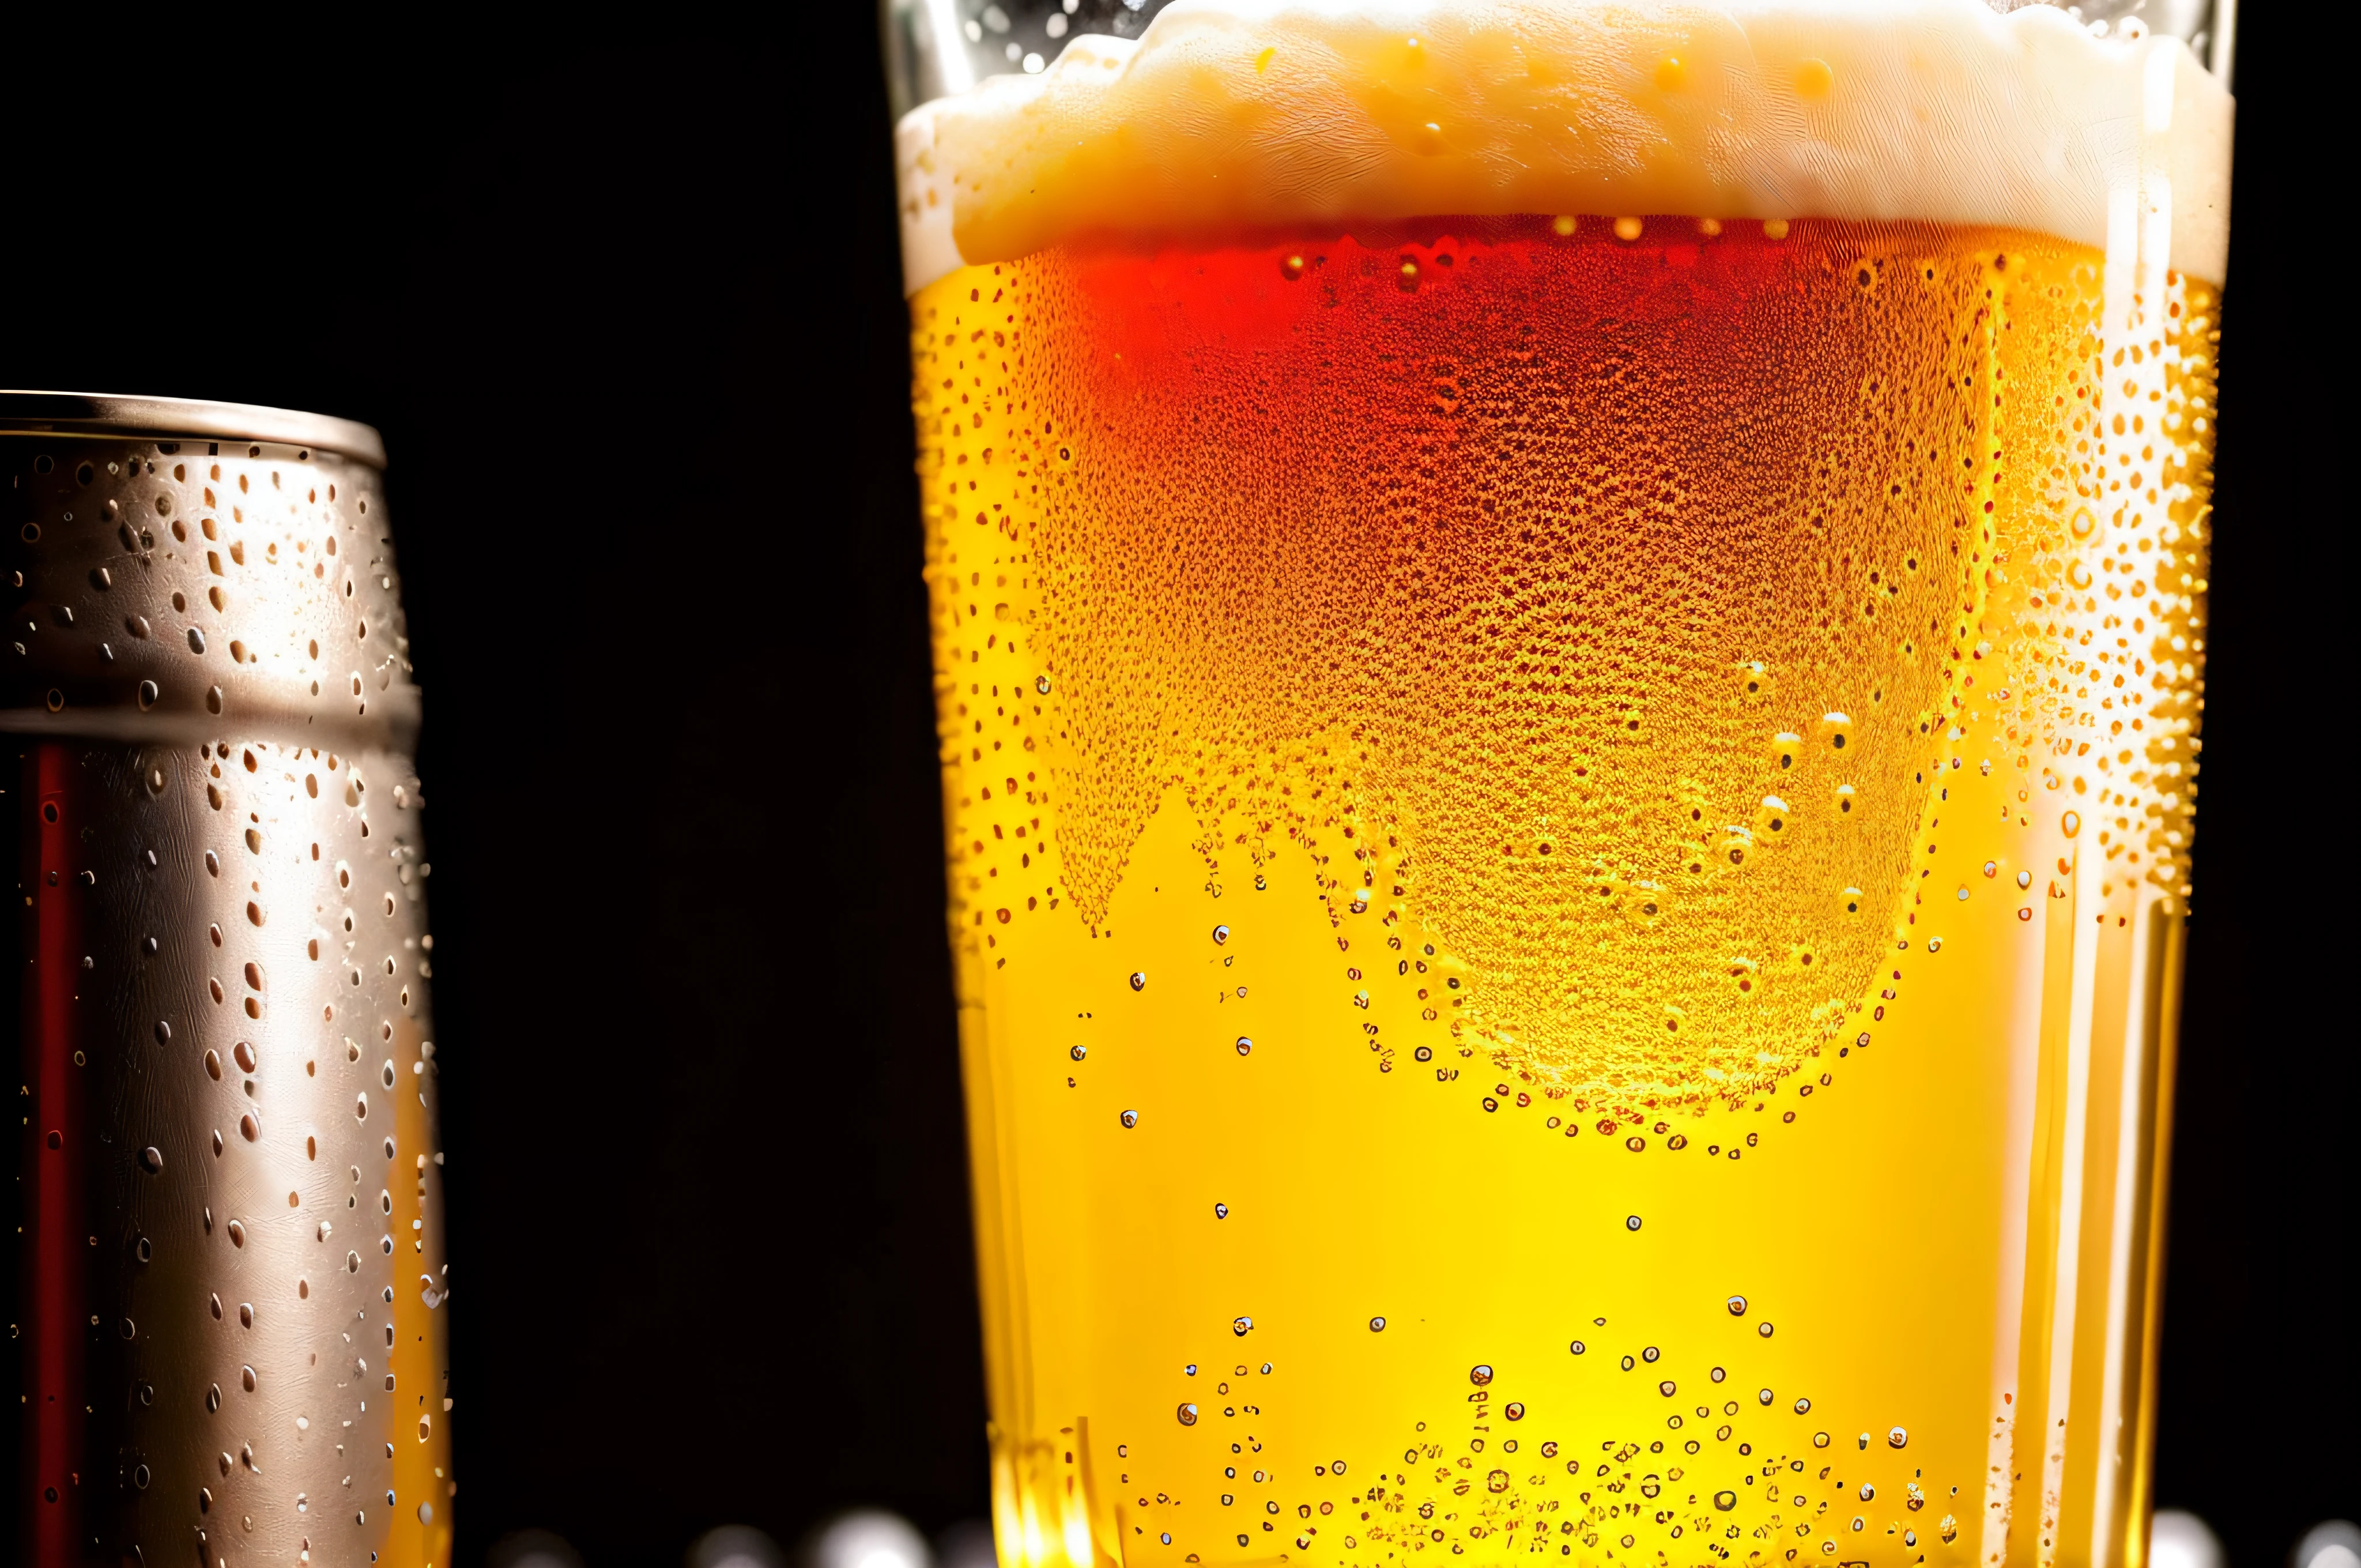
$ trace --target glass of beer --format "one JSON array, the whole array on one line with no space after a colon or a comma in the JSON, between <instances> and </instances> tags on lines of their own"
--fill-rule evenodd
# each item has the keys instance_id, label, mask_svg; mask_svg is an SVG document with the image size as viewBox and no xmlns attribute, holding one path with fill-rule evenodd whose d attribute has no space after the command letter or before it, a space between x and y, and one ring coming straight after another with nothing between
<instances>
[{"instance_id":1,"label":"glass of beer","mask_svg":"<svg viewBox=\"0 0 2361 1568\"><path fill-rule=\"evenodd\" d=\"M920 90L896 133L955 953L989 1375L995 1526L1004 1563L2139 1563L2145 1556L2162 1193L2201 707L2208 503L2231 115L2224 38L1976 0L1627 5L1543 0L1365 7L1185 3L1095 35L1073 1L974 14L947 0L888 16Z\"/></svg>"}]
</instances>

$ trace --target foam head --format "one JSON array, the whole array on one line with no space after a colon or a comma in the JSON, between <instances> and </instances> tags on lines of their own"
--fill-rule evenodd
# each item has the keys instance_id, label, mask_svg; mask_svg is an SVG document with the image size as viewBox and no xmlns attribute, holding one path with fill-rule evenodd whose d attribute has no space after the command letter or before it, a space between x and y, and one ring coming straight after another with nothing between
<instances>
[{"instance_id":1,"label":"foam head","mask_svg":"<svg viewBox=\"0 0 2361 1568\"><path fill-rule=\"evenodd\" d=\"M1317 228L1438 215L1681 214L1721 218L1914 220L2021 228L2102 247L2129 193L2169 225L2172 266L2219 281L2225 255L2231 98L2179 39L2126 30L2101 39L2047 5L2000 14L1976 0L1742 0L1718 5L1606 5L1598 0L1496 0L1373 6L1178 0L1137 41L1081 36L1040 75L990 77L970 92L912 111L897 132L907 283L914 290L960 264L1008 259L1085 237Z\"/></svg>"}]
</instances>

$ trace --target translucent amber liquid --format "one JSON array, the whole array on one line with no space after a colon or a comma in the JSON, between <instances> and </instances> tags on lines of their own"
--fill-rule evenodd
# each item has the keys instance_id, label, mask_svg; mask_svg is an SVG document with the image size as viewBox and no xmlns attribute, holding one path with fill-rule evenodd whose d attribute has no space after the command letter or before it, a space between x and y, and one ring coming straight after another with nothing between
<instances>
[{"instance_id":1,"label":"translucent amber liquid","mask_svg":"<svg viewBox=\"0 0 2361 1568\"><path fill-rule=\"evenodd\" d=\"M913 299L918 419L1002 1552L1011 1564L1051 1562L2114 1563L2139 1558L2157 1192L2195 747L2214 303L2210 288L2037 235L1920 226L1579 220L1433 223L1398 236L1061 251L949 275Z\"/></svg>"}]
</instances>

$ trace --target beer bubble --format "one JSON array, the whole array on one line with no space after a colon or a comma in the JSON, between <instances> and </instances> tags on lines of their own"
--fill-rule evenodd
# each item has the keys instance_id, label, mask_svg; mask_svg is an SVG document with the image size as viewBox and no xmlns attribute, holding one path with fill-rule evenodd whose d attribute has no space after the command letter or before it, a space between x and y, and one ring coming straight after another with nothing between
<instances>
[{"instance_id":1,"label":"beer bubble","mask_svg":"<svg viewBox=\"0 0 2361 1568\"><path fill-rule=\"evenodd\" d=\"M1765 1407L1774 1402L1774 1392L1771 1388L1765 1387L1758 1391L1758 1402Z\"/></svg>"},{"instance_id":2,"label":"beer bubble","mask_svg":"<svg viewBox=\"0 0 2361 1568\"><path fill-rule=\"evenodd\" d=\"M1253 1043L1249 1037L1242 1036L1237 1037L1235 1043L1236 1053L1242 1057L1249 1055L1253 1047Z\"/></svg>"},{"instance_id":3,"label":"beer bubble","mask_svg":"<svg viewBox=\"0 0 2361 1568\"><path fill-rule=\"evenodd\" d=\"M1790 227L1789 223L1783 219L1773 219L1763 222L1762 230L1766 238L1773 241L1783 241L1788 237Z\"/></svg>"},{"instance_id":4,"label":"beer bubble","mask_svg":"<svg viewBox=\"0 0 2361 1568\"><path fill-rule=\"evenodd\" d=\"M1215 1217L1219 1219L1225 1219L1230 1212L1227 1203L1217 1201L1213 1206Z\"/></svg>"},{"instance_id":5,"label":"beer bubble","mask_svg":"<svg viewBox=\"0 0 2361 1568\"><path fill-rule=\"evenodd\" d=\"M1554 217L1551 224L1552 231L1560 237L1570 237L1577 231L1577 219L1571 215L1561 214Z\"/></svg>"},{"instance_id":6,"label":"beer bubble","mask_svg":"<svg viewBox=\"0 0 2361 1568\"><path fill-rule=\"evenodd\" d=\"M1282 258L1280 268L1283 278L1290 282L1301 279L1305 269L1305 259L1299 254L1291 254Z\"/></svg>"},{"instance_id":7,"label":"beer bubble","mask_svg":"<svg viewBox=\"0 0 2361 1568\"><path fill-rule=\"evenodd\" d=\"M1806 1398L1800 1398L1795 1400L1793 1408L1795 1412L1799 1415L1808 1413L1811 1407L1811 1401Z\"/></svg>"},{"instance_id":8,"label":"beer bubble","mask_svg":"<svg viewBox=\"0 0 2361 1568\"><path fill-rule=\"evenodd\" d=\"M2067 838L2071 839L2079 834L2081 820L2078 813L2069 810L2062 815L2060 821L2061 830Z\"/></svg>"},{"instance_id":9,"label":"beer bubble","mask_svg":"<svg viewBox=\"0 0 2361 1568\"><path fill-rule=\"evenodd\" d=\"M1982 867L1982 873L1988 879L1995 876L1997 872L1996 862L1992 861L1986 861Z\"/></svg>"},{"instance_id":10,"label":"beer bubble","mask_svg":"<svg viewBox=\"0 0 2361 1568\"><path fill-rule=\"evenodd\" d=\"M1843 751L1850 744L1853 724L1849 716L1843 712L1832 711L1824 715L1815 727L1817 737L1833 751Z\"/></svg>"},{"instance_id":11,"label":"beer bubble","mask_svg":"<svg viewBox=\"0 0 2361 1568\"><path fill-rule=\"evenodd\" d=\"M1212 938L1216 945L1225 944L1230 935L1230 927L1225 925L1217 925L1212 930Z\"/></svg>"},{"instance_id":12,"label":"beer bubble","mask_svg":"<svg viewBox=\"0 0 2361 1568\"><path fill-rule=\"evenodd\" d=\"M1719 236L1722 231L1722 224L1717 219L1707 217L1697 220L1697 232L1702 236L1708 238Z\"/></svg>"},{"instance_id":13,"label":"beer bubble","mask_svg":"<svg viewBox=\"0 0 2361 1568\"><path fill-rule=\"evenodd\" d=\"M1620 1359L1620 1369L1627 1371L1632 1370L1636 1365L1635 1358L1627 1354Z\"/></svg>"},{"instance_id":14,"label":"beer bubble","mask_svg":"<svg viewBox=\"0 0 2361 1568\"><path fill-rule=\"evenodd\" d=\"M1119 1118L1121 1124L1126 1128L1133 1128L1138 1124L1140 1114L1137 1110L1127 1109L1122 1112Z\"/></svg>"},{"instance_id":15,"label":"beer bubble","mask_svg":"<svg viewBox=\"0 0 2361 1568\"><path fill-rule=\"evenodd\" d=\"M1719 1384L1725 1381L1727 1376L1725 1367L1716 1366L1710 1369L1709 1376L1711 1381L1716 1384Z\"/></svg>"},{"instance_id":16,"label":"beer bubble","mask_svg":"<svg viewBox=\"0 0 2361 1568\"><path fill-rule=\"evenodd\" d=\"M1859 1499L1864 1502L1873 1500L1875 1494L1874 1484L1867 1483L1862 1483L1859 1488L1858 1494Z\"/></svg>"},{"instance_id":17,"label":"beer bubble","mask_svg":"<svg viewBox=\"0 0 2361 1568\"><path fill-rule=\"evenodd\" d=\"M1084 1060L1087 1056L1087 1047L1078 1044L1071 1047L1070 1050L1070 1056L1072 1060L1079 1062Z\"/></svg>"},{"instance_id":18,"label":"beer bubble","mask_svg":"<svg viewBox=\"0 0 2361 1568\"><path fill-rule=\"evenodd\" d=\"M1488 1474L1487 1479L1488 1489L1495 1494L1506 1492L1510 1485L1510 1477L1505 1470L1495 1469Z\"/></svg>"},{"instance_id":19,"label":"beer bubble","mask_svg":"<svg viewBox=\"0 0 2361 1568\"><path fill-rule=\"evenodd\" d=\"M1626 1223L1627 1230L1631 1232L1637 1232L1642 1228L1642 1221L1641 1216L1635 1214L1627 1216Z\"/></svg>"},{"instance_id":20,"label":"beer bubble","mask_svg":"<svg viewBox=\"0 0 2361 1568\"><path fill-rule=\"evenodd\" d=\"M1737 1501L1735 1491L1722 1490L1715 1493L1712 1499L1714 1508L1720 1511L1730 1511L1735 1508Z\"/></svg>"},{"instance_id":21,"label":"beer bubble","mask_svg":"<svg viewBox=\"0 0 2361 1568\"><path fill-rule=\"evenodd\" d=\"M1199 1407L1193 1403L1183 1402L1179 1405L1177 1410L1177 1417L1179 1423L1185 1427L1196 1425L1199 1418Z\"/></svg>"},{"instance_id":22,"label":"beer bubble","mask_svg":"<svg viewBox=\"0 0 2361 1568\"><path fill-rule=\"evenodd\" d=\"M1784 799L1775 795L1765 795L1755 813L1754 830L1759 841L1767 843L1781 840L1788 831L1791 810Z\"/></svg>"},{"instance_id":23,"label":"beer bubble","mask_svg":"<svg viewBox=\"0 0 2361 1568\"><path fill-rule=\"evenodd\" d=\"M1666 1398L1672 1398L1676 1392L1676 1384L1671 1380L1664 1380L1659 1384L1660 1396Z\"/></svg>"},{"instance_id":24,"label":"beer bubble","mask_svg":"<svg viewBox=\"0 0 2361 1568\"><path fill-rule=\"evenodd\" d=\"M1571 1342L1569 1348L1572 1354L1578 1356L1586 1354L1587 1348L1585 1342L1578 1340Z\"/></svg>"},{"instance_id":25,"label":"beer bubble","mask_svg":"<svg viewBox=\"0 0 2361 1568\"><path fill-rule=\"evenodd\" d=\"M1637 241L1641 236L1643 226L1642 220L1635 216L1620 216L1613 221L1613 230L1618 239L1628 243Z\"/></svg>"},{"instance_id":26,"label":"beer bubble","mask_svg":"<svg viewBox=\"0 0 2361 1568\"><path fill-rule=\"evenodd\" d=\"M1833 87L1833 71L1824 60L1808 58L1799 62L1795 71L1795 82L1797 96L1807 102L1817 102L1828 96Z\"/></svg>"},{"instance_id":27,"label":"beer bubble","mask_svg":"<svg viewBox=\"0 0 2361 1568\"><path fill-rule=\"evenodd\" d=\"M1052 684L1050 678L1045 674L1036 677L1035 687L1038 695L1046 696L1049 695L1052 689Z\"/></svg>"},{"instance_id":28,"label":"beer bubble","mask_svg":"<svg viewBox=\"0 0 2361 1568\"><path fill-rule=\"evenodd\" d=\"M1860 888L1847 887L1840 891L1838 900L1838 908L1840 915L1848 920L1858 918L1863 910L1863 895Z\"/></svg>"},{"instance_id":29,"label":"beer bubble","mask_svg":"<svg viewBox=\"0 0 2361 1568\"><path fill-rule=\"evenodd\" d=\"M1813 1442L1815 1447L1824 1449L1828 1446L1830 1440L1829 1434L1824 1431L1814 1434Z\"/></svg>"},{"instance_id":30,"label":"beer bubble","mask_svg":"<svg viewBox=\"0 0 2361 1568\"><path fill-rule=\"evenodd\" d=\"M1760 1336L1766 1338L1773 1336L1774 1330L1773 1324L1768 1321L1764 1321L1758 1325L1758 1332Z\"/></svg>"},{"instance_id":31,"label":"beer bubble","mask_svg":"<svg viewBox=\"0 0 2361 1568\"><path fill-rule=\"evenodd\" d=\"M1888 1431L1887 1441L1892 1448L1898 1450L1905 1447L1908 1441L1908 1434L1905 1429L1896 1425Z\"/></svg>"},{"instance_id":32,"label":"beer bubble","mask_svg":"<svg viewBox=\"0 0 2361 1568\"><path fill-rule=\"evenodd\" d=\"M1243 1337L1251 1331L1254 1325L1251 1317L1240 1316L1234 1320L1232 1326L1234 1334L1239 1337Z\"/></svg>"},{"instance_id":33,"label":"beer bubble","mask_svg":"<svg viewBox=\"0 0 2361 1568\"><path fill-rule=\"evenodd\" d=\"M1871 1442L1871 1434L1865 1431L1859 1434L1857 1442L1858 1448L1862 1451L1866 1451Z\"/></svg>"},{"instance_id":34,"label":"beer bubble","mask_svg":"<svg viewBox=\"0 0 2361 1568\"><path fill-rule=\"evenodd\" d=\"M1472 1368L1469 1375L1471 1384L1477 1387L1487 1386L1493 1380L1494 1373L1491 1365L1479 1364Z\"/></svg>"},{"instance_id":35,"label":"beer bubble","mask_svg":"<svg viewBox=\"0 0 2361 1568\"><path fill-rule=\"evenodd\" d=\"M1387 1321L1383 1316L1374 1316L1369 1321L1368 1326L1371 1332L1379 1332L1385 1329Z\"/></svg>"},{"instance_id":36,"label":"beer bubble","mask_svg":"<svg viewBox=\"0 0 2361 1568\"><path fill-rule=\"evenodd\" d=\"M1659 1359L1661 1354L1658 1348L1652 1345L1644 1348L1642 1353L1642 1360L1652 1365Z\"/></svg>"},{"instance_id":37,"label":"beer bubble","mask_svg":"<svg viewBox=\"0 0 2361 1568\"><path fill-rule=\"evenodd\" d=\"M1526 1407L1521 1402L1511 1402L1505 1409L1505 1415L1510 1421L1521 1420L1526 1413ZM1513 1442L1509 1445L1512 1450L1514 1446Z\"/></svg>"},{"instance_id":38,"label":"beer bubble","mask_svg":"<svg viewBox=\"0 0 2361 1568\"><path fill-rule=\"evenodd\" d=\"M1782 773L1793 770L1801 757L1804 739L1797 733L1783 731L1772 737L1769 747L1769 754L1773 766Z\"/></svg>"},{"instance_id":39,"label":"beer bubble","mask_svg":"<svg viewBox=\"0 0 2361 1568\"><path fill-rule=\"evenodd\" d=\"M1144 971L1134 971L1129 978L1129 986L1135 992L1138 992L1144 989L1147 982L1147 977Z\"/></svg>"},{"instance_id":40,"label":"beer bubble","mask_svg":"<svg viewBox=\"0 0 2361 1568\"><path fill-rule=\"evenodd\" d=\"M1842 817L1850 816L1854 809L1857 796L1854 786L1849 784L1838 785L1833 793L1833 799L1838 815Z\"/></svg>"},{"instance_id":41,"label":"beer bubble","mask_svg":"<svg viewBox=\"0 0 2361 1568\"><path fill-rule=\"evenodd\" d=\"M2029 871L2020 871L2015 876L2015 883L2021 890L2028 888L2032 880L2032 876Z\"/></svg>"}]
</instances>

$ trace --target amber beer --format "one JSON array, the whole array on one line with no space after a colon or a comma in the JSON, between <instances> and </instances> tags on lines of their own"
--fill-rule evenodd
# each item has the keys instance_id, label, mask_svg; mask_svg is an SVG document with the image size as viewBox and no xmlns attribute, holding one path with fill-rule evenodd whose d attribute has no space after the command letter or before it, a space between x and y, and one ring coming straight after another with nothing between
<instances>
[{"instance_id":1,"label":"amber beer","mask_svg":"<svg viewBox=\"0 0 2361 1568\"><path fill-rule=\"evenodd\" d=\"M2196 767L2220 218L2202 205L2207 159L2226 156L2226 104L2180 46L1929 0L1906 16L1464 8L1406 24L1244 10L1168 11L1136 48L1085 40L1045 76L922 111L904 127L916 402L1004 1563L2121 1563L2141 1559L2162 1162ZM2079 215L2047 156L2054 126L1969 170L1938 147L1906 188L1837 182L1790 212L1763 170L1716 170L1712 128L1804 117L1817 146L1868 148L1921 89L1953 104L2037 75L2060 120L2098 122L2116 101L2055 106L2057 81L2128 79L2148 111L2145 146ZM1638 175L1558 146L1563 181L1501 102L1567 84L1604 126L1658 116ZM1345 152L1290 164L1284 126L1313 126ZM1684 94L1753 71L1688 121Z\"/></svg>"}]
</instances>

